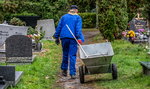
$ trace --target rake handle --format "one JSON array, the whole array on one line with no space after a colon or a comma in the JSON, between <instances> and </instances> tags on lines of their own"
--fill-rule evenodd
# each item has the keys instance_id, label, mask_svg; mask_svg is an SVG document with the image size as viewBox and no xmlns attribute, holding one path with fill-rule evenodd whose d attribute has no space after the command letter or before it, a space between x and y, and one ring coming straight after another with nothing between
<instances>
[{"instance_id":1,"label":"rake handle","mask_svg":"<svg viewBox=\"0 0 150 89\"><path fill-rule=\"evenodd\" d=\"M66 25L66 26L76 41L81 49L85 55L87 58L88 56L83 48L76 38L75 36L67 24Z\"/></svg>"}]
</instances>

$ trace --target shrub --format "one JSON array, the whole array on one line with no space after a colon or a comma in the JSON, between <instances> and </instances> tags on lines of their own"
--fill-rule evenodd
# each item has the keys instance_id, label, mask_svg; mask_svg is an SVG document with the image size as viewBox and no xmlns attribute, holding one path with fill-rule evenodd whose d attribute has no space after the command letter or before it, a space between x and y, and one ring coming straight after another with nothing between
<instances>
[{"instance_id":1,"label":"shrub","mask_svg":"<svg viewBox=\"0 0 150 89\"><path fill-rule=\"evenodd\" d=\"M83 28L92 28L96 27L96 13L79 13L79 14L82 18L83 24Z\"/></svg>"},{"instance_id":2,"label":"shrub","mask_svg":"<svg viewBox=\"0 0 150 89\"><path fill-rule=\"evenodd\" d=\"M27 35L30 35L33 34L31 35L36 34L38 33L38 31L31 27L29 27L27 33Z\"/></svg>"},{"instance_id":3,"label":"shrub","mask_svg":"<svg viewBox=\"0 0 150 89\"><path fill-rule=\"evenodd\" d=\"M20 13L12 14L12 16L38 16L34 13L29 13L27 11Z\"/></svg>"},{"instance_id":4,"label":"shrub","mask_svg":"<svg viewBox=\"0 0 150 89\"><path fill-rule=\"evenodd\" d=\"M104 0L101 2L100 0L98 4L99 8L99 29L104 37L105 38L111 40L109 41L113 41L115 38L119 39L117 38L121 38L121 32L127 28L128 18L127 8L127 4L126 0L119 0L121 1L115 0L110 1Z\"/></svg>"},{"instance_id":5,"label":"shrub","mask_svg":"<svg viewBox=\"0 0 150 89\"><path fill-rule=\"evenodd\" d=\"M26 24L26 23L22 21L18 18L14 17L14 18L10 20L10 24L13 25L21 26L25 26Z\"/></svg>"},{"instance_id":6,"label":"shrub","mask_svg":"<svg viewBox=\"0 0 150 89\"><path fill-rule=\"evenodd\" d=\"M4 19L4 17L1 11L0 14L0 23L2 23Z\"/></svg>"},{"instance_id":7,"label":"shrub","mask_svg":"<svg viewBox=\"0 0 150 89\"><path fill-rule=\"evenodd\" d=\"M4 2L6 3L3 3L2 7L4 12L15 13L16 13L19 6L17 3L8 2Z\"/></svg>"},{"instance_id":8,"label":"shrub","mask_svg":"<svg viewBox=\"0 0 150 89\"><path fill-rule=\"evenodd\" d=\"M115 39L114 33L115 35L116 29L116 20L114 12L111 10L109 10L105 13L108 13L106 15L102 14L99 14L99 19L100 25L99 23L99 28L105 39L109 39L107 40L112 41ZM108 19L105 19L106 18Z\"/></svg>"},{"instance_id":9,"label":"shrub","mask_svg":"<svg viewBox=\"0 0 150 89\"><path fill-rule=\"evenodd\" d=\"M2 23L4 19L4 15L2 6L2 2L0 2L0 23Z\"/></svg>"}]
</instances>

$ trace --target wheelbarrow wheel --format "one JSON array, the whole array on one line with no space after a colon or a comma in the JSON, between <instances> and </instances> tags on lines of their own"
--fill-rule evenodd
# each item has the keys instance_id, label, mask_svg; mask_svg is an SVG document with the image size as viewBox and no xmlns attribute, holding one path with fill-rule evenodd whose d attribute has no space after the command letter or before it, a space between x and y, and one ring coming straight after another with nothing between
<instances>
[{"instance_id":1,"label":"wheelbarrow wheel","mask_svg":"<svg viewBox=\"0 0 150 89\"><path fill-rule=\"evenodd\" d=\"M82 65L81 67L80 65L79 70L80 83L84 83L84 71L82 70L84 70Z\"/></svg>"},{"instance_id":2,"label":"wheelbarrow wheel","mask_svg":"<svg viewBox=\"0 0 150 89\"><path fill-rule=\"evenodd\" d=\"M112 64L112 76L115 81L118 77L117 72L117 68L115 64Z\"/></svg>"}]
</instances>

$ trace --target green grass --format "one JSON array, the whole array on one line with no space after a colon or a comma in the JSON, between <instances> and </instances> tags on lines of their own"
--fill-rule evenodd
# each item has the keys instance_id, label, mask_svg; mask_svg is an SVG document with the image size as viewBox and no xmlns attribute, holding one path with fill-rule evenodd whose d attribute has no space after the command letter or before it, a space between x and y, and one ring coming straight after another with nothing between
<instances>
[{"instance_id":1,"label":"green grass","mask_svg":"<svg viewBox=\"0 0 150 89\"><path fill-rule=\"evenodd\" d=\"M16 70L19 71L23 71L24 73L22 77L20 82L18 83L16 87L10 87L10 89L55 89L52 87L55 87L55 84L58 77L57 76L58 72L60 68L59 65L60 67L61 55L60 46L56 46L54 42L44 41L43 40L44 45L44 49L47 51L45 52L38 53L38 54L35 60L32 64L22 65L16 65Z\"/></svg>"},{"instance_id":2,"label":"green grass","mask_svg":"<svg viewBox=\"0 0 150 89\"><path fill-rule=\"evenodd\" d=\"M146 76L142 74L142 68L140 64L139 65L139 61L150 61L150 55L147 55L147 50L143 47L136 44L132 44L126 41L121 40L117 40L113 42L112 41L112 45L114 50L115 55L113 57L112 62L116 64L117 64L118 72L118 80L112 80L111 78L111 74L102 74L101 76L96 83L98 89L103 87L103 89L150 89L150 76Z\"/></svg>"},{"instance_id":3,"label":"green grass","mask_svg":"<svg viewBox=\"0 0 150 89\"><path fill-rule=\"evenodd\" d=\"M0 3L3 3L4 1L5 0L0 0Z\"/></svg>"},{"instance_id":4,"label":"green grass","mask_svg":"<svg viewBox=\"0 0 150 89\"><path fill-rule=\"evenodd\" d=\"M115 55L113 56L112 63L113 63L117 64L118 72L118 80L112 80L111 74L102 74L96 75L95 83L94 81L94 87L96 84L96 89L150 89L150 76L146 76L142 74L142 68L139 63L139 61L150 61L150 55L147 55L147 50L143 47L136 44L132 44L126 41L121 40L117 40L113 42L112 43L113 48ZM16 65L16 70L19 71L23 71L24 73L22 77L20 82L18 83L16 87L10 87L10 89L57 89L55 86L56 81L58 77L57 76L58 73L60 68L61 50L60 44L59 46L56 46L54 42L44 41L43 40L44 45L44 49L46 49L46 52L41 53L40 52L36 58L35 62L33 64L23 65Z\"/></svg>"}]
</instances>

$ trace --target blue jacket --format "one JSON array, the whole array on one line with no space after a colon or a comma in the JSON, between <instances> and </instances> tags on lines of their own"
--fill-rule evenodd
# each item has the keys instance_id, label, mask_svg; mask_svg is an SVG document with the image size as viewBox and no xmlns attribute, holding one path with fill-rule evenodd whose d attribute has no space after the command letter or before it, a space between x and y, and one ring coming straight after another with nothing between
<instances>
[{"instance_id":1,"label":"blue jacket","mask_svg":"<svg viewBox=\"0 0 150 89\"><path fill-rule=\"evenodd\" d=\"M65 38L73 38L74 40L74 38L68 29L66 25L67 24L70 28L73 33L77 39L81 39L83 43L84 41L84 37L82 33L82 20L80 16L78 15L66 14L62 16L60 20L56 29L56 31L54 35L55 38L59 38L60 36L60 39Z\"/></svg>"}]
</instances>

